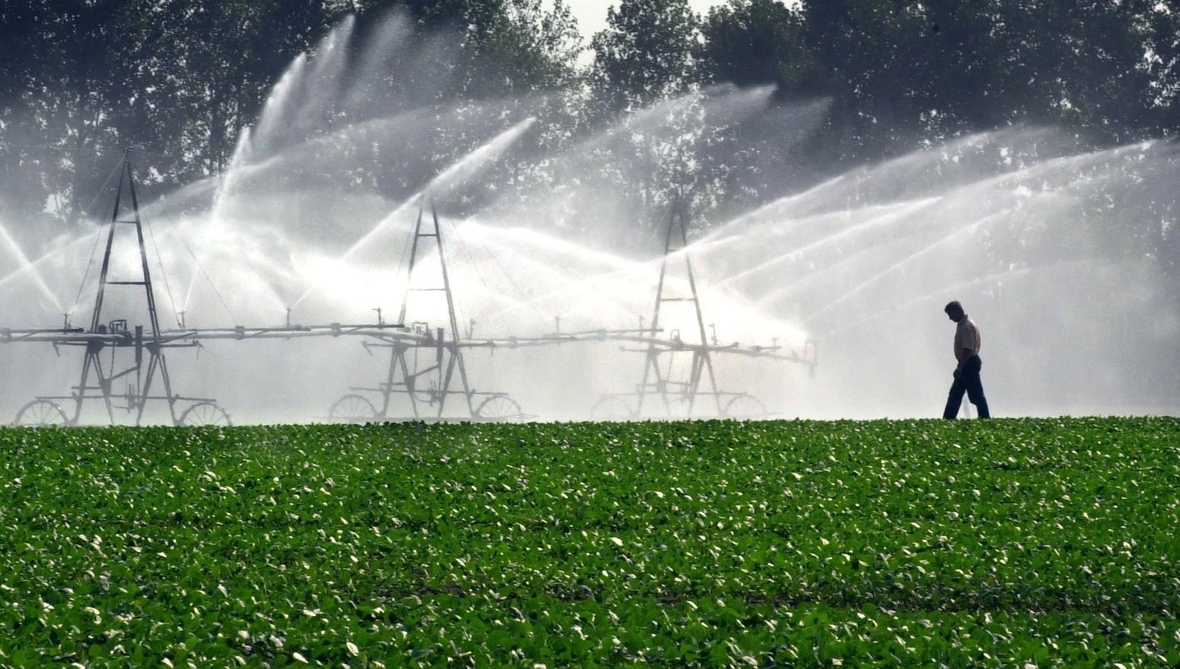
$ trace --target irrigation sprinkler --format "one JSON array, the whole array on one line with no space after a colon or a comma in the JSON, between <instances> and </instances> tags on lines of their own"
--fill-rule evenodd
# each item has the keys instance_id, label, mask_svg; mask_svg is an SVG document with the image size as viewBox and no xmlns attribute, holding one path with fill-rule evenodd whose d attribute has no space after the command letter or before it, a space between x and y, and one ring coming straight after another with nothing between
<instances>
[{"instance_id":1,"label":"irrigation sprinkler","mask_svg":"<svg viewBox=\"0 0 1180 669\"><path fill-rule=\"evenodd\" d=\"M747 392L721 390L713 366L713 356L720 354L787 361L806 365L813 374L816 363L816 343L808 340L800 352L774 343L769 346L719 345L714 326L712 339L708 338L698 290L687 246L686 213L679 201L670 208L654 312L648 325L641 320L639 329L595 329L562 333L559 318L554 333L537 337L472 338L470 328L464 338L460 333L437 210L434 203L423 197L414 226L407 277L398 322L407 322L409 297L416 293L433 294L444 298L449 329L424 322L409 322L407 333L376 333L363 343L367 351L389 349L389 361L384 379L374 386L354 387L331 406L330 418L343 422L365 422L395 420L443 420L449 400L461 402L458 420L511 421L528 417L506 392L477 392L471 385L464 356L464 350L532 347L596 341L622 341L622 351L645 353L644 375L635 392L604 395L592 408L592 417L603 419L630 419L642 417L653 402L660 402L667 416L693 417L701 414L697 400L708 399L715 415L733 418L755 418L770 415L761 401ZM670 302L684 302L693 305L699 342L682 336L678 329L666 333L661 322L661 307ZM432 243L438 255L441 284L422 286L414 285L414 270L423 260L424 248ZM682 256L690 290L687 298L667 295L665 279L671 259ZM684 381L673 378L674 359L690 355L688 376Z\"/></svg>"},{"instance_id":2,"label":"irrigation sprinkler","mask_svg":"<svg viewBox=\"0 0 1180 669\"><path fill-rule=\"evenodd\" d=\"M477 348L493 349L499 347L514 348L534 341L511 338L474 340L461 338L444 249L444 243L436 206L424 197L420 203L414 227L405 287L400 305L398 323L405 323L411 295L417 293L441 295L445 300L449 328L431 326L426 322L413 322L406 333L391 334L377 333L363 343L367 351L389 349L389 361L384 379L375 386L350 388L350 392L335 402L328 413L333 421L362 422L397 420L441 420L453 395L461 402L460 419L487 421L511 421L526 418L519 404L505 392L477 392L471 385L464 356L464 349ZM421 286L413 285L414 271L432 243L437 253L441 275L441 284Z\"/></svg>"},{"instance_id":3,"label":"irrigation sprinkler","mask_svg":"<svg viewBox=\"0 0 1180 669\"><path fill-rule=\"evenodd\" d=\"M424 195L420 201L410 244L410 256L398 320L405 324L409 316L409 301L413 294L432 295L444 299L448 327L433 327L426 321L409 322L405 333L372 333L363 344L367 351L389 349L389 361L384 379L372 386L354 387L332 405L329 414L332 420L342 422L378 422L396 420L444 420L448 401L461 403L456 419L491 422L508 422L530 418L508 393L497 391L478 391L471 385L464 352L475 348L490 351L607 340L639 336L648 330L596 329L562 333L558 317L555 333L534 337L473 337L474 321L469 322L465 335L460 330L438 211L433 201ZM432 247L438 258L441 282L431 285L414 285L414 271L426 258Z\"/></svg>"},{"instance_id":4,"label":"irrigation sprinkler","mask_svg":"<svg viewBox=\"0 0 1180 669\"><path fill-rule=\"evenodd\" d=\"M722 345L718 343L715 324L710 324L712 338L708 336L687 238L687 206L679 197L670 206L666 219L663 252L650 327L640 335L613 334L610 339L628 341L620 350L645 354L642 378L634 392L602 395L591 410L594 419L630 420L643 417L653 401L659 402L666 417L692 418L702 415L698 401L704 399L717 417L744 419L766 417L769 413L762 402L748 392L723 390L719 387L713 363L714 355L724 355L771 359L806 365L812 375L817 364L817 343L813 340L806 341L801 351L786 348L775 341L769 346ZM696 326L694 334L685 336L677 329L666 333L661 328L661 308L670 303L691 304ZM668 295L666 281L670 262L676 257L683 259L683 269L689 293L683 296ZM687 358L687 372L683 377L674 378L677 360Z\"/></svg>"},{"instance_id":5,"label":"irrigation sprinkler","mask_svg":"<svg viewBox=\"0 0 1180 669\"><path fill-rule=\"evenodd\" d=\"M165 355L166 348L195 347L196 341L172 340L164 337L160 325L147 254L131 157L135 149L124 150L119 171L119 182L107 231L105 247L89 329L71 327L67 319L60 330L41 330L5 331L3 342L39 341L52 343L56 347L79 347L84 349L80 380L69 395L37 397L18 410L14 424L35 426L78 424L87 402L100 401L110 422L114 424L116 408L133 414L135 423L140 424L149 402L166 403L171 421L174 425L199 424L229 425L230 417L212 398L188 397L174 393ZM141 294L148 318L147 323L130 326L126 317L105 321L104 302L108 290L126 289ZM138 274L124 279L111 278L111 255L118 237L126 245L126 235L118 232L129 229L133 231L139 262ZM119 394L115 389L116 381L125 381L125 391Z\"/></svg>"},{"instance_id":6,"label":"irrigation sprinkler","mask_svg":"<svg viewBox=\"0 0 1180 669\"><path fill-rule=\"evenodd\" d=\"M357 336L368 353L389 353L384 375L374 385L353 387L330 407L329 416L334 421L442 420L511 421L528 418L517 401L504 392L475 390L464 355L472 349L508 349L596 341L622 342L621 351L644 353L644 370L634 392L605 395L592 408L592 418L643 418L660 406L665 417L715 416L750 419L768 414L762 402L749 393L720 389L713 361L719 355L774 359L802 364L815 371L816 344L809 340L799 352L779 345L749 346L719 344L714 324L706 324L687 242L687 211L678 199L669 210L655 303L651 318L637 329L597 329L563 332L558 318L554 333L536 337L473 337L474 322L460 330L438 211L428 196L420 199L411 241L408 273L396 323L387 323L381 309L376 309L376 323L311 325L292 324L290 307L282 327L188 328L184 311L177 312L177 329L160 328L132 162L133 149L123 153L89 327L74 327L66 315L60 328L0 329L0 344L37 343L84 349L78 384L68 394L36 396L16 413L15 425L81 425L85 407L100 404L109 423L116 423L116 411L126 411L136 426L143 423L148 405L164 405L172 425L230 425L230 414L212 398L175 393L165 354L169 348L200 348L205 340L239 341ZM432 295L445 301L446 320L443 326L408 320L411 295ZM692 306L694 328L689 335L665 327L663 309L675 301ZM434 247L442 281L433 285L415 285L415 271ZM130 277L112 277L112 257L119 241L123 257L137 251L137 267ZM129 290L137 307L111 318L108 291ZM672 295L666 280L673 263L681 260L687 280L688 295ZM681 378L677 362L687 360L687 371Z\"/></svg>"},{"instance_id":7,"label":"irrigation sprinkler","mask_svg":"<svg viewBox=\"0 0 1180 669\"><path fill-rule=\"evenodd\" d=\"M230 414L212 398L188 396L175 393L165 354L169 348L199 348L203 339L228 339L232 340L380 335L392 340L405 330L398 324L327 325L274 328L240 326L220 329L186 329L183 314L179 314L179 329L163 330L160 326L141 218L132 159L135 149L126 149L118 166L119 182L108 227L93 312L88 328L73 327L67 316L59 329L0 329L0 343L46 343L56 347L77 347L85 350L78 384L68 394L37 396L18 411L13 424L29 426L80 425L85 406L100 402L110 423L116 423L116 410L131 413L135 425L141 425L148 405L166 404L170 422L175 426L230 425ZM130 325L128 315L108 320L105 302L108 290L129 290L139 296L148 318L145 324ZM138 249L138 270L129 278L114 279L111 275L111 260L117 246ZM116 382L124 382L123 391L116 390ZM119 231L134 233L133 241Z\"/></svg>"}]
</instances>

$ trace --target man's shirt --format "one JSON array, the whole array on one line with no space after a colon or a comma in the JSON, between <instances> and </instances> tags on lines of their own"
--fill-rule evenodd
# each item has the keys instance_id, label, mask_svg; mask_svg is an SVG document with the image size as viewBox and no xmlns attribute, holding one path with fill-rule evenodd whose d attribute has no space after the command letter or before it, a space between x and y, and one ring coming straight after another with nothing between
<instances>
[{"instance_id":1,"label":"man's shirt","mask_svg":"<svg viewBox=\"0 0 1180 669\"><path fill-rule=\"evenodd\" d=\"M957 361L961 362L979 353L981 342L981 337L979 329L973 320L968 316L965 315L957 324L954 342L954 353ZM959 358L964 349L968 349L971 353L962 359Z\"/></svg>"}]
</instances>

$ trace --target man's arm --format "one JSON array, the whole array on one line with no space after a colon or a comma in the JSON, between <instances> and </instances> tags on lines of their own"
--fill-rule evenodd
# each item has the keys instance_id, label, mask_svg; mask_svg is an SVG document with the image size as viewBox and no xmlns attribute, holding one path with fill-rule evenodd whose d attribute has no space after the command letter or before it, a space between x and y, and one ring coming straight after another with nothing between
<instances>
[{"instance_id":1,"label":"man's arm","mask_svg":"<svg viewBox=\"0 0 1180 669\"><path fill-rule=\"evenodd\" d=\"M969 348L962 348L956 351L957 365L956 372L961 371L968 359L974 354L973 349Z\"/></svg>"}]
</instances>

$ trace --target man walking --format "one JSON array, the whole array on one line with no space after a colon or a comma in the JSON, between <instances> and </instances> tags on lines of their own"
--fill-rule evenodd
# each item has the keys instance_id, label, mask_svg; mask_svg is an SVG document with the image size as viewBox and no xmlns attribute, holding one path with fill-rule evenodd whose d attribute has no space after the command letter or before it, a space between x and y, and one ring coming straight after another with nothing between
<instances>
[{"instance_id":1,"label":"man walking","mask_svg":"<svg viewBox=\"0 0 1180 669\"><path fill-rule=\"evenodd\" d=\"M981 361L979 354L981 338L979 329L975 323L966 313L959 301L952 301L943 309L949 318L957 324L954 340L954 351L958 364L953 374L954 378L943 415L943 419L955 419L959 411L964 393L966 393L970 402L976 406L979 418L991 418L980 377Z\"/></svg>"}]
</instances>

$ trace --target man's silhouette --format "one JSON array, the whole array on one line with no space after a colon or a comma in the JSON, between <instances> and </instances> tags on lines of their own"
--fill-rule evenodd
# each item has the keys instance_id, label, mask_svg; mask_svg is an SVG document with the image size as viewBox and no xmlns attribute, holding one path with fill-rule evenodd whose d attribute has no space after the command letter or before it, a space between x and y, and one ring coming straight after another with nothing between
<instances>
[{"instance_id":1,"label":"man's silhouette","mask_svg":"<svg viewBox=\"0 0 1180 669\"><path fill-rule=\"evenodd\" d=\"M981 361L979 354L981 339L979 328L966 313L959 301L952 301L943 309L949 318L957 324L954 340L954 351L958 365L953 373L954 381L950 389L946 406L944 410L943 419L956 419L965 392L972 404L976 406L979 418L991 418L980 377Z\"/></svg>"}]
</instances>

